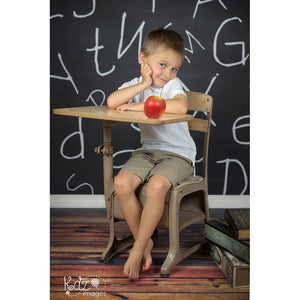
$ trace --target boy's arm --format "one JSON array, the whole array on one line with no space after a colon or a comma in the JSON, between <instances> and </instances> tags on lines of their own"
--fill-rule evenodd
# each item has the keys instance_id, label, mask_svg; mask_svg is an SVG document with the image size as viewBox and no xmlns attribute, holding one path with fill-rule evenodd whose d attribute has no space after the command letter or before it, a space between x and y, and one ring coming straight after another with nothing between
<instances>
[{"instance_id":1,"label":"boy's arm","mask_svg":"<svg viewBox=\"0 0 300 300\"><path fill-rule=\"evenodd\" d=\"M139 103L135 103L127 104L128 101L151 86L152 82L152 71L149 65L147 64L143 64L142 62L141 67L142 82L132 86L118 90L117 90L110 95L107 100L107 104L109 108L118 108L118 109L124 104L131 106L132 108L135 107L139 110L142 109L144 104L140 105Z\"/></svg>"},{"instance_id":2,"label":"boy's arm","mask_svg":"<svg viewBox=\"0 0 300 300\"><path fill-rule=\"evenodd\" d=\"M185 114L188 110L188 102L186 96L182 94L177 94L171 99L166 99L166 108L165 112L168 113L181 113Z\"/></svg>"},{"instance_id":3,"label":"boy's arm","mask_svg":"<svg viewBox=\"0 0 300 300\"><path fill-rule=\"evenodd\" d=\"M117 90L111 94L109 96L107 100L107 104L109 108L117 108L126 103L134 97L145 90L148 86L144 83L142 82L135 85L118 90Z\"/></svg>"},{"instance_id":4,"label":"boy's arm","mask_svg":"<svg viewBox=\"0 0 300 300\"><path fill-rule=\"evenodd\" d=\"M187 112L188 108L188 103L186 97L182 94L177 94L171 99L166 99L166 108L165 112L168 113L172 113L183 114ZM143 111L144 109L144 102L140 103L127 103L123 104L116 108L119 110L126 110L139 111Z\"/></svg>"}]
</instances>

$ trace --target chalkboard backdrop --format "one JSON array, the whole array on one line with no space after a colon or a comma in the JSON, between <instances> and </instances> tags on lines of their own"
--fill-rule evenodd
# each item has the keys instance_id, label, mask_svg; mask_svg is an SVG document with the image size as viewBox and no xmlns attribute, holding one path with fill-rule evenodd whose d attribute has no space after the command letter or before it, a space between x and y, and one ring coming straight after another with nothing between
<instances>
[{"instance_id":1,"label":"chalkboard backdrop","mask_svg":"<svg viewBox=\"0 0 300 300\"><path fill-rule=\"evenodd\" d=\"M139 75L140 66L138 56L144 36L150 30L160 27L170 28L180 33L185 40L186 56L178 75L182 82L185 90L198 91L208 93L214 98L213 121L211 133L209 157L209 194L249 194L249 36L249 0L112 0L50 0L50 89L51 109L56 108L97 105L106 105L107 96L123 83ZM102 158L94 152L94 148L102 143L102 121L55 115L51 114L50 120L51 154L50 162L51 178L50 194L103 194ZM114 160L114 167L116 175L120 168L129 158L132 151L140 146L137 124L128 124L113 128ZM196 170L201 170L201 153L197 154ZM193 136L197 144L198 138L193 132Z\"/></svg>"}]
</instances>

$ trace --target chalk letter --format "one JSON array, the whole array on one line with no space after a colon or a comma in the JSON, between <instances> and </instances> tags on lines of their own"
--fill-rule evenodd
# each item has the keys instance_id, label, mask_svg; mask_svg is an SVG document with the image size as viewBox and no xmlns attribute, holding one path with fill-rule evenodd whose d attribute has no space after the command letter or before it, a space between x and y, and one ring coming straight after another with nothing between
<instances>
[{"instance_id":1,"label":"chalk letter","mask_svg":"<svg viewBox=\"0 0 300 300\"><path fill-rule=\"evenodd\" d=\"M155 0L152 0L152 13L156 12L155 11Z\"/></svg>"},{"instance_id":2,"label":"chalk letter","mask_svg":"<svg viewBox=\"0 0 300 300\"><path fill-rule=\"evenodd\" d=\"M142 41L142 36L143 30L145 23L145 21L143 21L134 35L130 42L127 46L123 51L121 50L123 45L124 27L125 22L127 14L125 11L122 16L121 26L121 30L120 35L121 35L118 48L118 52L117 56L119 60L126 52L132 44L138 35L139 35L138 53L140 53Z\"/></svg>"},{"instance_id":3,"label":"chalk letter","mask_svg":"<svg viewBox=\"0 0 300 300\"><path fill-rule=\"evenodd\" d=\"M245 65L245 63L247 59L249 56L249 54L245 55L245 43L241 41L235 42L229 42L223 43L227 46L233 46L240 45L242 50L241 56L241 60L236 62L230 63L224 63L220 61L217 55L217 42L219 34L224 25L231 21L238 20L241 24L242 20L241 19L237 17L235 17L228 19L224 20L218 29L215 35L213 45L213 55L216 61L221 65L226 66L224 67L229 67L241 64Z\"/></svg>"},{"instance_id":4,"label":"chalk letter","mask_svg":"<svg viewBox=\"0 0 300 300\"><path fill-rule=\"evenodd\" d=\"M50 16L50 20L55 18L59 17L63 18L64 16L61 14L54 14L56 15L52 15Z\"/></svg>"},{"instance_id":5,"label":"chalk letter","mask_svg":"<svg viewBox=\"0 0 300 300\"><path fill-rule=\"evenodd\" d=\"M204 46L192 35L189 31L185 30L186 34L188 38L190 49L186 48L184 49L187 51L193 54L194 53L193 48L191 41L191 39L192 37L194 41L195 40L198 45L204 50L205 50ZM190 62L190 61L188 57L186 56L185 57L187 60L189 64Z\"/></svg>"},{"instance_id":6,"label":"chalk letter","mask_svg":"<svg viewBox=\"0 0 300 300\"><path fill-rule=\"evenodd\" d=\"M199 5L202 4L206 4L204 3L215 1L213 0L205 0L201 1L203 0L198 0L194 11L193 18L194 19L196 15L198 8ZM225 10L227 10L227 7L223 4L224 3L220 0L217 1L222 5Z\"/></svg>"},{"instance_id":7,"label":"chalk letter","mask_svg":"<svg viewBox=\"0 0 300 300\"><path fill-rule=\"evenodd\" d=\"M84 138L82 130L82 119L80 116L78 119L78 123L79 131L76 131L66 137L63 141L60 148L60 152L62 156L66 159L76 159L80 157L83 159L84 159ZM78 134L80 139L81 150L79 154L74 156L69 156L65 155L63 149L65 144L69 139Z\"/></svg>"},{"instance_id":8,"label":"chalk letter","mask_svg":"<svg viewBox=\"0 0 300 300\"><path fill-rule=\"evenodd\" d=\"M219 75L218 72L211 80L209 85L205 92L205 94L209 94L209 92L212 86L216 79ZM183 83L181 79L179 79L180 83L181 83L182 87L185 91L190 91L190 89ZM216 126L216 124L212 118L211 120L211 124L214 126ZM193 113L193 117L195 117L197 115L198 111L196 111ZM206 112L202 112L206 115L208 114Z\"/></svg>"},{"instance_id":9,"label":"chalk letter","mask_svg":"<svg viewBox=\"0 0 300 300\"><path fill-rule=\"evenodd\" d=\"M75 191L83 186L87 186L91 189L91 193L92 195L94 194L94 190L91 184L87 183L83 183L78 186L74 188L71 188L69 185L70 180L77 174L73 173L67 181L66 184L67 189L70 191Z\"/></svg>"},{"instance_id":10,"label":"chalk letter","mask_svg":"<svg viewBox=\"0 0 300 300\"><path fill-rule=\"evenodd\" d=\"M238 118L237 118L232 127L233 138L238 144L249 145L250 143L250 141L248 141L244 142L237 139L236 134L236 130L242 128L246 127L250 127L250 124L249 123L240 125L237 125L237 124L240 120L245 119L251 117L248 115L244 115L246 116L242 116Z\"/></svg>"},{"instance_id":11,"label":"chalk letter","mask_svg":"<svg viewBox=\"0 0 300 300\"><path fill-rule=\"evenodd\" d=\"M228 179L229 164L232 162L233 163L237 163L241 168L244 178L244 187L240 195L243 195L247 188L248 184L248 180L247 175L245 169L243 165L239 160L235 159L231 159L227 158L227 159L219 161L216 162L219 163L225 163L225 173L223 191L223 195L225 195L227 191Z\"/></svg>"},{"instance_id":12,"label":"chalk letter","mask_svg":"<svg viewBox=\"0 0 300 300\"><path fill-rule=\"evenodd\" d=\"M94 59L96 70L97 73L101 76L105 76L113 72L115 68L115 64L109 71L103 73L99 70L98 55L99 50L104 48L104 46L103 45L99 46L98 43L98 34L99 28L96 28L95 33L95 44L94 48L87 48L86 51L90 52L95 51L94 55Z\"/></svg>"},{"instance_id":13,"label":"chalk letter","mask_svg":"<svg viewBox=\"0 0 300 300\"><path fill-rule=\"evenodd\" d=\"M93 14L95 10L96 4L96 0L92 0L93 2L93 7L91 11L91 12L88 13L84 15L78 15L74 10L73 13L74 17L80 18L84 18L89 16Z\"/></svg>"},{"instance_id":14,"label":"chalk letter","mask_svg":"<svg viewBox=\"0 0 300 300\"><path fill-rule=\"evenodd\" d=\"M105 94L102 90L98 89L97 89L93 91L89 94L89 95L87 99L85 101L87 102L92 101L92 103L96 106L98 106L98 105L94 99L94 96L92 96L96 93L101 93L102 95L102 101L99 105L99 106L104 105L103 104L105 100Z\"/></svg>"},{"instance_id":15,"label":"chalk letter","mask_svg":"<svg viewBox=\"0 0 300 300\"><path fill-rule=\"evenodd\" d=\"M62 66L64 70L67 74L67 76L66 77L53 75L50 75L50 78L53 78L62 80L66 80L71 82L77 94L79 94L78 90L72 78L72 77L66 68L62 60L62 57L60 53L58 53L58 57Z\"/></svg>"},{"instance_id":16,"label":"chalk letter","mask_svg":"<svg viewBox=\"0 0 300 300\"><path fill-rule=\"evenodd\" d=\"M135 150L131 149L127 149L125 150L121 150L117 152L116 151L113 155L113 159L114 158L119 155L125 153L131 153ZM113 168L116 169L120 169L122 168L124 164L123 165L115 166L114 164Z\"/></svg>"}]
</instances>

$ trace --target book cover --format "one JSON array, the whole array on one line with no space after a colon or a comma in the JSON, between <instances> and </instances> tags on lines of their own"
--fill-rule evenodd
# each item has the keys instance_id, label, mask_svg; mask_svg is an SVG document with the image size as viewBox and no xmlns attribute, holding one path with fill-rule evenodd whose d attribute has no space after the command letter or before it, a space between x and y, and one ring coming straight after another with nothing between
<instances>
[{"instance_id":1,"label":"book cover","mask_svg":"<svg viewBox=\"0 0 300 300\"><path fill-rule=\"evenodd\" d=\"M212 243L209 243L209 252L222 272L232 283L232 288L243 287L249 287L250 279L250 265L240 260L236 257L223 249Z\"/></svg>"},{"instance_id":2,"label":"book cover","mask_svg":"<svg viewBox=\"0 0 300 300\"><path fill-rule=\"evenodd\" d=\"M250 241L240 241L235 239L231 237L228 227L221 222L217 220L212 220L205 223L204 229L205 233L205 238L217 245L223 248L237 257L243 260L249 264L250 260Z\"/></svg>"},{"instance_id":3,"label":"book cover","mask_svg":"<svg viewBox=\"0 0 300 300\"><path fill-rule=\"evenodd\" d=\"M230 232L232 236L236 239L240 240L245 239L250 239L250 209L225 209L225 212L224 217L229 226Z\"/></svg>"}]
</instances>

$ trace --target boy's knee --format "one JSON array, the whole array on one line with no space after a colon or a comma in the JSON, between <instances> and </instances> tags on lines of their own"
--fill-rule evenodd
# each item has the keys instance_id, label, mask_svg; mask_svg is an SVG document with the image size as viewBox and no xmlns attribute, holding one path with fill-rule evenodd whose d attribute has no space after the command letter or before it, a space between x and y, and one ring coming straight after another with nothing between
<instances>
[{"instance_id":1,"label":"boy's knee","mask_svg":"<svg viewBox=\"0 0 300 300\"><path fill-rule=\"evenodd\" d=\"M117 192L122 192L126 189L128 189L128 183L125 177L123 176L119 176L119 175L115 177L114 182L114 187L116 192L119 193Z\"/></svg>"},{"instance_id":2,"label":"boy's knee","mask_svg":"<svg viewBox=\"0 0 300 300\"><path fill-rule=\"evenodd\" d=\"M114 186L116 193L123 193L134 192L138 185L140 184L138 178L136 179L126 175L121 172L115 177L114 182Z\"/></svg>"},{"instance_id":3,"label":"boy's knee","mask_svg":"<svg viewBox=\"0 0 300 300\"><path fill-rule=\"evenodd\" d=\"M167 178L163 178L163 176L157 177L159 176L154 176L150 179L147 190L148 195L157 195L166 194L169 189L170 189L172 185L168 179Z\"/></svg>"}]
</instances>

